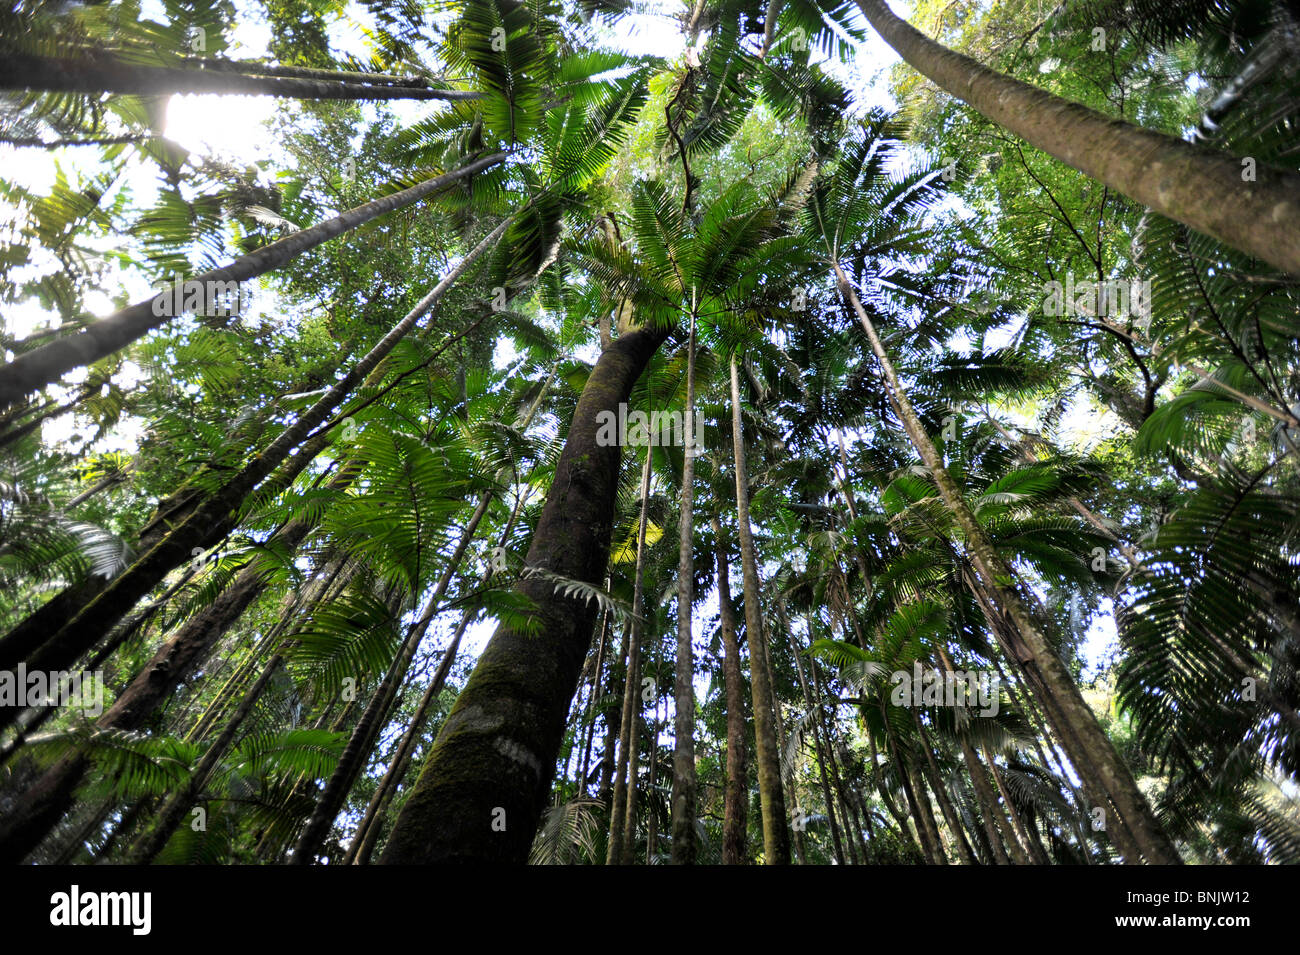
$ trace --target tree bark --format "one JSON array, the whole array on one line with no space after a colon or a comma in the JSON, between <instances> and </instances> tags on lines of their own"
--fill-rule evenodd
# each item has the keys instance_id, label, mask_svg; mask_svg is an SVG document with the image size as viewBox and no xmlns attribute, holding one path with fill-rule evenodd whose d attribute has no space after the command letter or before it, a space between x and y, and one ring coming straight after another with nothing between
<instances>
[{"instance_id":1,"label":"tree bark","mask_svg":"<svg viewBox=\"0 0 1300 955\"><path fill-rule=\"evenodd\" d=\"M473 91L445 90L354 81L248 74L224 69L186 68L140 65L89 52L74 58L53 58L8 50L0 64L0 89L27 90L68 93L118 93L161 96L179 94L253 95L322 100L474 100L483 94Z\"/></svg>"},{"instance_id":2,"label":"tree bark","mask_svg":"<svg viewBox=\"0 0 1300 955\"><path fill-rule=\"evenodd\" d=\"M724 798L723 865L743 865L747 863L747 818L749 795L743 680L735 612L730 589L728 561L719 517L715 514L712 519L716 555L721 639L724 654L723 665L726 705L727 747Z\"/></svg>"},{"instance_id":3,"label":"tree bark","mask_svg":"<svg viewBox=\"0 0 1300 955\"><path fill-rule=\"evenodd\" d=\"M780 754L775 723L774 688L769 684L760 605L760 587L748 505L748 482L742 426L738 366L734 355L730 362L733 447L739 540L742 560L746 635L750 652L750 673L754 715L756 756L763 827L765 865L785 865L790 863L790 848L780 770Z\"/></svg>"},{"instance_id":4,"label":"tree bark","mask_svg":"<svg viewBox=\"0 0 1300 955\"><path fill-rule=\"evenodd\" d=\"M75 334L52 341L22 354L0 368L0 409L16 403L30 392L59 380L66 372L98 360L122 348L175 318L172 314L155 315L155 302L160 302L164 313L175 311L163 296L171 296L169 289L94 322ZM302 252L396 209L402 208L502 162L509 154L501 151L474 161L450 173L434 177L402 191L348 210L336 217L286 237L239 258L228 265L195 276L189 281L206 284L212 282L242 282L282 267Z\"/></svg>"},{"instance_id":5,"label":"tree bark","mask_svg":"<svg viewBox=\"0 0 1300 955\"><path fill-rule=\"evenodd\" d=\"M534 575L520 582L517 589L537 605L536 627L527 632L507 623L498 627L444 724L427 763L394 826L381 860L382 864L525 862L546 803L570 703L591 642L596 607L580 597L563 596L546 576ZM665 330L635 329L620 336L601 356L584 387L526 559L527 565L594 585L603 579L609 552L621 448L597 443L598 411L616 412L667 334Z\"/></svg>"},{"instance_id":6,"label":"tree bark","mask_svg":"<svg viewBox=\"0 0 1300 955\"><path fill-rule=\"evenodd\" d=\"M883 0L857 0L857 5L881 37L913 68L994 122L1089 177L1170 218L1258 258L1282 271L1300 274L1300 173L1257 163L1254 181L1243 181L1243 159L1114 118L996 72L933 41L893 14Z\"/></svg>"},{"instance_id":7,"label":"tree bark","mask_svg":"<svg viewBox=\"0 0 1300 955\"><path fill-rule=\"evenodd\" d=\"M838 262L833 263L839 289L855 311L881 366L888 388L888 395L913 445L930 472L944 504L961 529L976 570L987 592L996 600L998 610L1014 624L1025 652L1019 664L1039 678L1046 692L1045 702L1060 708L1063 724L1075 733L1087 757L1077 768L1082 772L1089 762L1098 774L1099 788L1105 792L1136 840L1142 855L1153 864L1179 864L1182 860L1160 826L1130 772L1103 733L1094 715L1013 583L1017 577L992 544L944 466L943 461L913 409L874 326Z\"/></svg>"},{"instance_id":8,"label":"tree bark","mask_svg":"<svg viewBox=\"0 0 1300 955\"><path fill-rule=\"evenodd\" d=\"M695 357L696 321L693 302L687 348L686 392L684 406L684 437L687 444L684 450L680 516L677 603L678 617L674 695L674 739L672 816L671 825L671 864L688 865L695 863L698 850L696 834L697 788L694 743L694 671L692 618L694 573L693 554L693 489L695 456L700 449L694 446Z\"/></svg>"}]
</instances>

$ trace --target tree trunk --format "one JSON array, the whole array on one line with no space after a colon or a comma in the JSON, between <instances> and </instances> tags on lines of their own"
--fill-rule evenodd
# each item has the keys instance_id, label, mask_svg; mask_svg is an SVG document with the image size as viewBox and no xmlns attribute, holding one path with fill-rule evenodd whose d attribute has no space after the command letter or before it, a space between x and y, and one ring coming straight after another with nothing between
<instances>
[{"instance_id":1,"label":"tree trunk","mask_svg":"<svg viewBox=\"0 0 1300 955\"><path fill-rule=\"evenodd\" d=\"M986 760L989 764L994 781L1005 805L1018 840L1026 853L1026 857L1032 864L1048 864L1045 857L1040 858L1035 850L1038 848L1032 839L1006 787L1002 774L993 757L986 749L985 754Z\"/></svg>"},{"instance_id":2,"label":"tree trunk","mask_svg":"<svg viewBox=\"0 0 1300 955\"><path fill-rule=\"evenodd\" d=\"M67 372L107 356L175 318L167 298L173 295L169 289L96 321L79 331L26 352L0 368L0 409L19 402L27 393L57 381ZM389 212L404 207L502 162L509 154L502 151L476 160L453 172L434 177L402 191L348 210L336 217L285 237L238 259L228 265L195 276L188 281L210 288L207 283L243 282L284 266L299 254ZM155 314L155 302L159 303L161 315Z\"/></svg>"},{"instance_id":3,"label":"tree trunk","mask_svg":"<svg viewBox=\"0 0 1300 955\"><path fill-rule=\"evenodd\" d=\"M411 625L396 656L366 707L298 840L290 864L305 865L314 863L339 811L347 797L389 715L390 709L407 675L409 668L472 539L492 500L490 493L484 492L465 527L457 545L417 621Z\"/></svg>"},{"instance_id":4,"label":"tree trunk","mask_svg":"<svg viewBox=\"0 0 1300 955\"><path fill-rule=\"evenodd\" d=\"M594 738L598 707L601 690L601 677L604 667L610 629L610 614L607 609L603 615L592 679L591 697L587 706L587 718L588 724L583 746L579 772L581 773L577 796L581 798L588 796L588 785L590 773L590 759Z\"/></svg>"},{"instance_id":5,"label":"tree trunk","mask_svg":"<svg viewBox=\"0 0 1300 955\"><path fill-rule=\"evenodd\" d=\"M506 622L497 629L445 722L424 769L396 822L380 862L390 864L453 862L525 862L546 803L569 708L591 642L596 606L579 596L564 596L544 573L558 574L594 585L603 579L610 546L621 448L597 443L598 411L615 413L666 336L666 330L634 329L620 336L600 357L584 388L525 562L543 572L521 581L517 589L534 602L538 611L534 626L523 631Z\"/></svg>"},{"instance_id":6,"label":"tree trunk","mask_svg":"<svg viewBox=\"0 0 1300 955\"><path fill-rule=\"evenodd\" d=\"M743 680L734 606L731 597L727 556L719 517L715 514L712 519L716 555L721 639L724 655L723 664L726 704L727 746L724 798L723 865L744 865L747 861L747 815L749 796Z\"/></svg>"},{"instance_id":7,"label":"tree trunk","mask_svg":"<svg viewBox=\"0 0 1300 955\"><path fill-rule=\"evenodd\" d=\"M1163 831L1130 772L1111 745L1065 667L1014 585L1015 573L995 549L946 470L937 449L924 430L911 405L872 322L838 262L833 263L838 286L857 314L885 376L890 400L903 423L910 440L931 473L942 500L961 529L976 570L988 593L997 601L998 609L1014 624L1026 653L1019 663L1041 680L1049 702L1060 709L1063 723L1075 733L1087 759L1076 766L1082 773L1089 762L1100 776L1098 782L1133 835L1147 861L1156 864L1177 864L1182 861Z\"/></svg>"},{"instance_id":8,"label":"tree trunk","mask_svg":"<svg viewBox=\"0 0 1300 955\"><path fill-rule=\"evenodd\" d=\"M922 777L926 777L928 771L930 785L940 806L940 810L950 830L962 862L967 865L977 864L973 851L966 839L960 818L948 795L943 783L943 778L927 737L918 710L914 708L912 712L925 762L922 766Z\"/></svg>"},{"instance_id":9,"label":"tree trunk","mask_svg":"<svg viewBox=\"0 0 1300 955\"><path fill-rule=\"evenodd\" d=\"M344 864L368 865L381 829L381 817L384 809L395 793L408 769L415 742L422 730L431 706L441 693L457 654L460 642L474 613L468 610L462 617L445 651L437 669L418 706L410 725L404 734L394 755L392 763L375 792L344 860Z\"/></svg>"},{"instance_id":10,"label":"tree trunk","mask_svg":"<svg viewBox=\"0 0 1300 955\"><path fill-rule=\"evenodd\" d=\"M750 654L750 671L754 716L756 756L763 827L765 865L784 865L790 863L790 849L780 771L780 755L775 724L774 689L769 683L761 617L760 588L748 506L748 483L741 415L738 367L734 355L730 363L733 442L739 540L742 560L746 633Z\"/></svg>"},{"instance_id":11,"label":"tree trunk","mask_svg":"<svg viewBox=\"0 0 1300 955\"><path fill-rule=\"evenodd\" d=\"M694 742L694 664L692 644L692 618L694 573L693 556L693 501L694 459L699 450L694 444L695 357L696 323L693 303L687 347L686 389L683 433L687 444L683 456L677 600L678 617L674 698L674 739L671 856L671 864L690 865L695 863L698 849L696 834L697 794Z\"/></svg>"},{"instance_id":12,"label":"tree trunk","mask_svg":"<svg viewBox=\"0 0 1300 955\"><path fill-rule=\"evenodd\" d=\"M1191 143L1108 116L996 72L925 37L890 11L884 0L857 0L858 7L882 38L913 68L1002 127L1093 179L1174 220L1250 254L1285 272L1300 273L1300 232L1295 225L1300 213L1300 173L1258 163L1254 181L1243 181L1243 160L1227 153Z\"/></svg>"},{"instance_id":13,"label":"tree trunk","mask_svg":"<svg viewBox=\"0 0 1300 955\"><path fill-rule=\"evenodd\" d=\"M1011 865L1011 860L1006 851L1007 843L999 830L1005 829L1005 820L1001 815L996 796L989 785L988 780L969 742L963 737L958 740L966 767L982 811L982 820L996 865Z\"/></svg>"},{"instance_id":14,"label":"tree trunk","mask_svg":"<svg viewBox=\"0 0 1300 955\"><path fill-rule=\"evenodd\" d=\"M160 649L96 723L96 729L134 730L140 727L192 671L227 630L264 589L264 577L259 568L247 568L213 602L189 619ZM73 804L73 794L93 761L86 755L72 752L55 763L22 796L0 824L0 865L20 862L46 835ZM311 526L303 521L295 521L280 532L280 540L292 549L297 547Z\"/></svg>"},{"instance_id":15,"label":"tree trunk","mask_svg":"<svg viewBox=\"0 0 1300 955\"><path fill-rule=\"evenodd\" d=\"M267 663L260 677L248 690L218 736L210 745L193 771L189 780L183 788L169 796L157 813L154 825L131 851L131 865L149 865L166 845L175 830L198 798L217 763L225 756L238 734L239 728L284 660L278 652Z\"/></svg>"},{"instance_id":16,"label":"tree trunk","mask_svg":"<svg viewBox=\"0 0 1300 955\"><path fill-rule=\"evenodd\" d=\"M253 95L324 100L471 100L480 98L482 94L472 91L444 90L363 82L247 74L220 69L200 69L142 65L121 61L88 51L74 58L52 58L7 50L0 64L0 89L29 90L68 93L117 93L160 96L176 94Z\"/></svg>"},{"instance_id":17,"label":"tree trunk","mask_svg":"<svg viewBox=\"0 0 1300 955\"><path fill-rule=\"evenodd\" d=\"M422 316L433 309L460 276L496 241L512 220L508 217L452 268L444 278L347 373L220 489L209 496L158 542L48 639L41 649L38 666L29 661L31 669L64 669L86 652L170 572L191 558L196 544L211 537L214 527L233 528L239 511L260 484L304 442L357 385L366 380ZM301 451L286 466L287 478L279 482L283 487L308 463ZM66 661L62 667L51 664L49 660ZM323 439L324 430L314 436Z\"/></svg>"},{"instance_id":18,"label":"tree trunk","mask_svg":"<svg viewBox=\"0 0 1300 955\"><path fill-rule=\"evenodd\" d=\"M638 543L634 580L633 614L625 629L625 639L627 662L620 722L618 757L614 785L613 808L606 860L607 865L630 864L631 849L628 845L628 814L634 807L634 796L629 799L629 790L634 794L636 781L636 758L638 753L637 712L641 689L641 663L639 605L643 580L644 532L646 524L649 481L652 459L652 447L647 445L639 489Z\"/></svg>"},{"instance_id":19,"label":"tree trunk","mask_svg":"<svg viewBox=\"0 0 1300 955\"><path fill-rule=\"evenodd\" d=\"M631 670L635 673L633 691L629 696L631 720L627 765L626 807L623 820L622 853L620 864L631 865L634 861L635 837L637 819L638 775L640 744L644 735L645 723L643 715L643 680L645 651L642 639L644 605L646 554L645 540L647 529L649 480L653 454L653 442L647 446L645 470L643 476L641 506L638 529L637 558L634 586L631 655ZM658 693L656 688L656 706Z\"/></svg>"},{"instance_id":20,"label":"tree trunk","mask_svg":"<svg viewBox=\"0 0 1300 955\"><path fill-rule=\"evenodd\" d=\"M783 608L779 611L782 625L788 636L794 658L796 670L807 711L812 721L814 748L819 769L820 781L830 827L835 861L841 865L845 864L845 854L826 767L827 752L823 746L821 735L820 701L815 702L805 674L799 650L794 644L793 632L789 626ZM814 641L810 611L809 620L809 643Z\"/></svg>"}]
</instances>

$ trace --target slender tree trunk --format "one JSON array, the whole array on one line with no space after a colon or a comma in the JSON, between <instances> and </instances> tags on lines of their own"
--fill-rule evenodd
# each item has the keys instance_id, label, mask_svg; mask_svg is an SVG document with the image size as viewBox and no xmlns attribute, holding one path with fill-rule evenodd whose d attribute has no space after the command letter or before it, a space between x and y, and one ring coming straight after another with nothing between
<instances>
[{"instance_id":1,"label":"slender tree trunk","mask_svg":"<svg viewBox=\"0 0 1300 955\"><path fill-rule=\"evenodd\" d=\"M375 84L406 88L429 88L429 82L424 77L291 66L258 63L254 61L241 61L210 57L183 57L184 68L273 77L284 77L330 81L354 84Z\"/></svg>"},{"instance_id":2,"label":"slender tree trunk","mask_svg":"<svg viewBox=\"0 0 1300 955\"><path fill-rule=\"evenodd\" d=\"M654 795L658 771L659 729L659 717L660 697L656 697L655 703L652 711L649 737L650 741L646 791L647 832L646 865L653 865L658 840L658 817L654 803Z\"/></svg>"},{"instance_id":3,"label":"slender tree trunk","mask_svg":"<svg viewBox=\"0 0 1300 955\"><path fill-rule=\"evenodd\" d=\"M1036 852L1036 847L1006 787L1004 778L993 757L986 749L985 756L998 791L1002 798L1018 841L1025 853L1025 858L1032 864L1047 864L1046 858L1039 858Z\"/></svg>"},{"instance_id":4,"label":"slender tree trunk","mask_svg":"<svg viewBox=\"0 0 1300 955\"><path fill-rule=\"evenodd\" d=\"M1041 679L1051 702L1061 710L1064 723L1074 731L1099 777L1100 786L1134 835L1141 853L1151 863L1176 864L1182 861L1159 824L1128 769L1105 736L1079 690L1014 585L1015 573L999 554L944 467L943 461L911 406L882 342L846 275L836 261L834 270L840 290L852 306L882 367L891 400L913 444L930 471L941 498L962 531L979 576L1000 609L1014 625L1026 651L1020 663Z\"/></svg>"},{"instance_id":5,"label":"slender tree trunk","mask_svg":"<svg viewBox=\"0 0 1300 955\"><path fill-rule=\"evenodd\" d=\"M727 747L724 798L723 861L724 865L744 865L747 861L747 817L749 796L742 670L734 607L731 596L728 564L720 519L715 513L712 518L716 557L721 639L724 656L723 664L726 704Z\"/></svg>"},{"instance_id":6,"label":"slender tree trunk","mask_svg":"<svg viewBox=\"0 0 1300 955\"><path fill-rule=\"evenodd\" d=\"M969 742L963 737L958 740L966 767L982 811L982 819L996 864L1011 865L1011 860L1006 851L1006 842L999 830L1005 827L1005 820L1001 815L996 796L989 785L987 777Z\"/></svg>"},{"instance_id":7,"label":"slender tree trunk","mask_svg":"<svg viewBox=\"0 0 1300 955\"><path fill-rule=\"evenodd\" d=\"M790 801L793 806L793 818L799 820L799 825L793 829L793 843L797 862L801 865L807 865L805 835L807 814L801 808L794 772L795 768L792 762L788 773L782 776L783 793L789 793ZM785 732L782 700L774 694L774 723L777 733L778 754L786 754L789 746L788 737ZM769 651L765 659L768 685L775 687L775 679L771 664L770 648L772 644L770 632L764 620L763 635L765 646Z\"/></svg>"},{"instance_id":8,"label":"slender tree trunk","mask_svg":"<svg viewBox=\"0 0 1300 955\"><path fill-rule=\"evenodd\" d=\"M926 777L928 769L929 781L963 863L967 865L977 864L973 851L966 839L960 819L951 801L943 784L943 778L921 721L919 711L913 708L913 716L925 761L922 767L922 777Z\"/></svg>"},{"instance_id":9,"label":"slender tree trunk","mask_svg":"<svg viewBox=\"0 0 1300 955\"><path fill-rule=\"evenodd\" d=\"M279 480L277 487L284 487L307 463L303 453L290 457L294 449L302 445L354 388L369 377L422 316L435 307L451 286L503 234L511 219L507 218L449 271L446 277L315 403L275 438L262 453L253 457L231 480L192 510L184 520L112 582L104 590L47 640L29 664L31 669L65 669L107 633L132 607L179 565L190 560L195 545L213 535L213 527L233 528L239 511L272 471L287 461L287 480ZM55 666L50 661L67 661Z\"/></svg>"},{"instance_id":10,"label":"slender tree trunk","mask_svg":"<svg viewBox=\"0 0 1300 955\"><path fill-rule=\"evenodd\" d=\"M283 662L283 658L278 652L268 662L259 678L246 692L239 705L229 717L221 733L209 746L184 787L170 795L158 811L153 826L130 852L132 865L149 865L166 845L172 834L193 806L219 761L225 756L237 736L240 727Z\"/></svg>"},{"instance_id":11,"label":"slender tree trunk","mask_svg":"<svg viewBox=\"0 0 1300 955\"><path fill-rule=\"evenodd\" d=\"M748 482L742 425L738 368L734 355L730 364L733 441L739 541L742 560L746 632L750 653L750 668L761 813L763 821L765 864L784 865L790 863L790 849L780 771L780 755L775 724L774 691L767 678L766 649L764 645L760 601L760 587L748 506Z\"/></svg>"},{"instance_id":12,"label":"slender tree trunk","mask_svg":"<svg viewBox=\"0 0 1300 955\"><path fill-rule=\"evenodd\" d=\"M1221 151L1194 144L1108 116L996 72L925 37L890 11L885 0L856 0L859 8L878 33L908 64L994 122L1084 174L1167 217L1250 254L1286 272L1300 273L1300 233L1295 224L1300 214L1300 173L1258 163L1253 181L1244 181L1243 160Z\"/></svg>"},{"instance_id":13,"label":"slender tree trunk","mask_svg":"<svg viewBox=\"0 0 1300 955\"><path fill-rule=\"evenodd\" d=\"M29 90L69 93L119 93L163 96L177 94L258 95L306 99L337 100L472 100L482 97L479 92L435 89L360 82L266 75L261 76L218 69L200 69L139 65L88 52L73 58L52 58L7 50L0 64L0 89Z\"/></svg>"},{"instance_id":14,"label":"slender tree trunk","mask_svg":"<svg viewBox=\"0 0 1300 955\"><path fill-rule=\"evenodd\" d=\"M588 703L587 710L588 725L583 747L580 766L581 782L578 792L579 797L587 797L590 772L590 758L594 740L595 728L601 690L601 681L610 629L610 615L608 608L602 615L602 622L592 680L591 698Z\"/></svg>"},{"instance_id":15,"label":"slender tree trunk","mask_svg":"<svg viewBox=\"0 0 1300 955\"><path fill-rule=\"evenodd\" d=\"M338 762L301 834L290 862L295 865L314 864L334 822L389 715L390 709L405 680L412 662L470 543L492 500L491 493L484 492L481 497L418 620L411 625L397 655L373 695L351 735Z\"/></svg>"},{"instance_id":16,"label":"slender tree trunk","mask_svg":"<svg viewBox=\"0 0 1300 955\"><path fill-rule=\"evenodd\" d=\"M606 727L601 762L601 781L598 790L598 799L604 804L611 819L615 803L613 796L613 782L617 766L617 747L622 708L623 684L620 680L625 680L627 664L627 632L626 628L620 639L618 663L610 666L606 697L608 701L602 709ZM619 701L617 708L612 701Z\"/></svg>"},{"instance_id":17,"label":"slender tree trunk","mask_svg":"<svg viewBox=\"0 0 1300 955\"><path fill-rule=\"evenodd\" d=\"M998 610L984 584L972 574L968 574L967 585L975 597L992 628L1005 656L1012 661L1041 704L1047 720L1054 730L1083 785L1084 790L1093 806L1113 806L1101 784L1102 776L1075 727L1071 724L1038 671L1024 663L1030 654L1004 613ZM1143 855L1133 831L1122 814L1113 813L1115 818L1106 830L1112 845L1123 859L1139 859Z\"/></svg>"},{"instance_id":18,"label":"slender tree trunk","mask_svg":"<svg viewBox=\"0 0 1300 955\"><path fill-rule=\"evenodd\" d=\"M634 863L640 745L644 733L643 704L643 658L645 654L642 644L646 556L645 540L648 523L648 503L649 483L653 453L653 442L648 444L641 489L641 506L638 525L637 556L634 584L632 632L629 669L632 676L627 686L630 721L627 754L626 807L623 816L620 865L630 865Z\"/></svg>"},{"instance_id":19,"label":"slender tree trunk","mask_svg":"<svg viewBox=\"0 0 1300 955\"><path fill-rule=\"evenodd\" d=\"M693 489L695 456L701 449L694 445L695 426L694 421L696 320L693 301L688 341L684 422L684 437L687 444L683 456L677 600L678 617L674 695L674 739L671 856L671 864L690 865L695 863L698 849L696 834L697 788L694 743L694 662L692 644L692 618L694 573L693 554Z\"/></svg>"},{"instance_id":20,"label":"slender tree trunk","mask_svg":"<svg viewBox=\"0 0 1300 955\"><path fill-rule=\"evenodd\" d=\"M817 760L823 797L827 812L831 832L834 856L838 864L845 865L845 854L826 768L827 754L823 746L821 733L820 702L815 701L807 680L798 648L794 644L794 638L783 607L778 603L781 624L787 633L795 663L796 670L808 714L812 719L814 750ZM811 611L808 623L810 644L813 639Z\"/></svg>"},{"instance_id":21,"label":"slender tree trunk","mask_svg":"<svg viewBox=\"0 0 1300 955\"><path fill-rule=\"evenodd\" d=\"M931 864L948 865L939 832L930 807L928 796L920 779L912 754L904 752L897 735L890 729L895 750L894 757L905 794L911 807L912 815L922 839L922 844Z\"/></svg>"},{"instance_id":22,"label":"slender tree trunk","mask_svg":"<svg viewBox=\"0 0 1300 955\"><path fill-rule=\"evenodd\" d=\"M171 639L166 642L96 723L96 729L137 730L187 675L199 664L215 643L263 590L264 578L258 567L243 570L232 585L182 626ZM20 862L57 823L73 804L74 792L92 763L90 756L72 752L52 765L21 797L0 823L0 865ZM299 544L311 525L297 520L280 532L279 538L292 549Z\"/></svg>"},{"instance_id":23,"label":"slender tree trunk","mask_svg":"<svg viewBox=\"0 0 1300 955\"><path fill-rule=\"evenodd\" d=\"M525 562L538 571L517 586L538 607L534 626L521 630L506 622L495 632L446 721L421 775L397 820L380 862L390 864L449 862L525 862L546 803L570 703L591 642L596 608L582 597L562 595L545 571L594 585L603 579L609 551L621 449L597 442L599 411L615 413L666 336L665 330L634 329L621 335L600 357L584 388Z\"/></svg>"},{"instance_id":24,"label":"slender tree trunk","mask_svg":"<svg viewBox=\"0 0 1300 955\"><path fill-rule=\"evenodd\" d=\"M901 812L886 786L880 754L875 735L868 725L867 734L871 758L872 776L879 796L883 805L899 827L901 837L916 847L918 843L908 825L908 816ZM887 720L888 715L882 699L880 706L882 721ZM888 758L890 740L886 739L886 754Z\"/></svg>"},{"instance_id":25,"label":"slender tree trunk","mask_svg":"<svg viewBox=\"0 0 1300 955\"><path fill-rule=\"evenodd\" d=\"M627 663L620 723L618 758L614 785L613 808L606 860L607 865L630 864L630 849L625 845L627 838L627 817L634 804L629 798L629 791L635 790L638 737L636 727L636 717L641 689L639 602L643 580L644 534L646 523L649 483L653 447L647 445L639 489L638 541L634 583L633 614L625 629Z\"/></svg>"},{"instance_id":26,"label":"slender tree trunk","mask_svg":"<svg viewBox=\"0 0 1300 955\"><path fill-rule=\"evenodd\" d=\"M67 372L105 357L176 318L172 288L96 321L75 334L59 338L16 357L13 361L0 367L0 409L18 402L28 393L59 380ZM239 258L228 265L197 275L188 281L209 290L216 283L242 282L282 267L307 250L396 209L400 209L504 161L508 153L498 152L471 162L453 172L434 177L402 191L348 210L336 217L286 237ZM402 335L414 325L417 315L405 326ZM426 300L420 304L426 309L436 303Z\"/></svg>"},{"instance_id":27,"label":"slender tree trunk","mask_svg":"<svg viewBox=\"0 0 1300 955\"><path fill-rule=\"evenodd\" d=\"M467 611L462 617L422 698L410 725L402 737L391 764L371 800L343 863L368 865L381 829L381 815L407 771L415 743L422 731L429 709L441 693L458 651L460 642L473 616L472 611Z\"/></svg>"}]
</instances>

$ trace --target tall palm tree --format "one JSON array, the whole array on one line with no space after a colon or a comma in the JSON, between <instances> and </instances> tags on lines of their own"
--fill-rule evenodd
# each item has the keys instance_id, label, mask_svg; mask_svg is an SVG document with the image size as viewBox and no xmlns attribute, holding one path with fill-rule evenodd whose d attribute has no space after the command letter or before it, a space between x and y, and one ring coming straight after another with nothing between
<instances>
[{"instance_id":1,"label":"tall palm tree","mask_svg":"<svg viewBox=\"0 0 1300 955\"><path fill-rule=\"evenodd\" d=\"M843 257L860 258L843 238L859 227L867 234L867 255L872 254L871 242L878 241L860 215L873 188L893 197L896 217L911 219L914 240L920 224L916 214L929 200L927 180L919 175L895 184L882 173L888 146L865 135L812 205L811 223L822 243L838 289L858 319L880 365L889 400L908 437L933 477L939 496L959 526L984 590L1016 628L1020 642L1013 655L1031 677L1041 699L1080 770L1095 772L1097 791L1105 793L1120 823L1132 834L1134 846L1149 862L1167 864L1181 861L1134 781L1132 774L1114 750L1047 637L1023 590L1016 586L1017 574L998 553L946 469L943 458L918 417L879 334L841 263Z\"/></svg>"}]
</instances>

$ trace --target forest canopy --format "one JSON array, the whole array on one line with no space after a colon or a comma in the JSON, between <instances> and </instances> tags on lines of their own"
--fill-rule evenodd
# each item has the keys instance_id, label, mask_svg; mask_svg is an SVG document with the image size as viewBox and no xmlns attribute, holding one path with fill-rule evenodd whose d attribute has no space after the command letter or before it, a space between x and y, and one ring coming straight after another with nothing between
<instances>
[{"instance_id":1,"label":"forest canopy","mask_svg":"<svg viewBox=\"0 0 1300 955\"><path fill-rule=\"evenodd\" d=\"M0 5L0 854L8 864L798 864L885 865L1271 864L1300 862L1300 14L1296 0L1065 0L1061 3L850 0L14 0Z\"/></svg>"}]
</instances>

